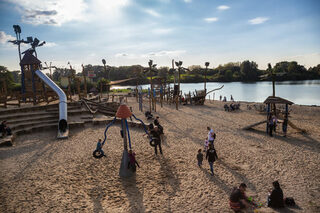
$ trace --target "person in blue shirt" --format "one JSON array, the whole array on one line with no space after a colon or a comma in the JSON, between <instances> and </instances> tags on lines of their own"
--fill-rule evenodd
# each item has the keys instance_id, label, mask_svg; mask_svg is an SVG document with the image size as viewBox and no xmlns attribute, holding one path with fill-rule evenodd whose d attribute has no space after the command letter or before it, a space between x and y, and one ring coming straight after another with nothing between
<instances>
[{"instance_id":1,"label":"person in blue shirt","mask_svg":"<svg viewBox=\"0 0 320 213\"><path fill-rule=\"evenodd\" d=\"M102 146L101 139L99 139L97 143L96 151L100 152L102 155L103 156L105 156L103 149L102 151Z\"/></svg>"}]
</instances>

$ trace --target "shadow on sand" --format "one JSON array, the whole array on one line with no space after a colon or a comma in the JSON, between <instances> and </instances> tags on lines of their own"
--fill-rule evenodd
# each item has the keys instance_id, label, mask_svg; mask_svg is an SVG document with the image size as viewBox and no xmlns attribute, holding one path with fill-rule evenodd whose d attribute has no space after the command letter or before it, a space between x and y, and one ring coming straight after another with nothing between
<instances>
[{"instance_id":1,"label":"shadow on sand","mask_svg":"<svg viewBox=\"0 0 320 213\"><path fill-rule=\"evenodd\" d=\"M136 175L135 173L132 177L124 178L120 178L122 184L127 197L129 202L129 207L128 212L133 212L131 213L140 212L146 212L145 207L143 204L143 191L142 194L137 186L136 179Z\"/></svg>"},{"instance_id":2,"label":"shadow on sand","mask_svg":"<svg viewBox=\"0 0 320 213\"><path fill-rule=\"evenodd\" d=\"M172 199L180 189L180 181L177 175L173 171L177 170L176 169L172 162L170 162L170 160L166 158L158 158L158 160L160 164L160 168L161 172L159 175L160 175L162 180L161 181L160 183L163 187L164 192L166 193L168 197L167 202L167 207L166 212L172 212L171 205L171 201Z\"/></svg>"},{"instance_id":3,"label":"shadow on sand","mask_svg":"<svg viewBox=\"0 0 320 213\"><path fill-rule=\"evenodd\" d=\"M287 137L284 137L280 135L276 134L273 137L276 139L286 142L289 144L303 148L307 149L310 151L318 153L320 152L320 142L309 135L307 134L302 134L302 136L306 139L301 139L296 137L290 136L292 135L287 135ZM266 134L264 131L253 129L252 129L248 131L250 131L255 133L258 134L266 136Z\"/></svg>"}]
</instances>

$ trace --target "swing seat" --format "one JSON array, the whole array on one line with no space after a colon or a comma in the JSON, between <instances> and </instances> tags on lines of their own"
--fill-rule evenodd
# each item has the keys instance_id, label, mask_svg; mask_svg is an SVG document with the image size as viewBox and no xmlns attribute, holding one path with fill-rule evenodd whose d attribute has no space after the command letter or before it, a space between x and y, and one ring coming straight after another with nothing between
<instances>
[{"instance_id":1,"label":"swing seat","mask_svg":"<svg viewBox=\"0 0 320 213\"><path fill-rule=\"evenodd\" d=\"M105 156L103 153L98 150L96 150L93 152L93 156L94 158L98 158L98 159L103 157L104 156Z\"/></svg>"},{"instance_id":2,"label":"swing seat","mask_svg":"<svg viewBox=\"0 0 320 213\"><path fill-rule=\"evenodd\" d=\"M159 138L153 137L152 138L149 143L150 143L151 146L154 147L159 144L158 139Z\"/></svg>"}]
</instances>

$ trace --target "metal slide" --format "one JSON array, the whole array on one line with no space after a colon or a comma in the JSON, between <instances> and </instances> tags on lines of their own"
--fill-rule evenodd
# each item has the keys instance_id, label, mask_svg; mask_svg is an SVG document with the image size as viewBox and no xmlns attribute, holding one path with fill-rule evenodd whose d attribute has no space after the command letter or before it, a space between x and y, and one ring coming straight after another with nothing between
<instances>
[{"instance_id":1,"label":"metal slide","mask_svg":"<svg viewBox=\"0 0 320 213\"><path fill-rule=\"evenodd\" d=\"M35 73L38 77L42 80L53 90L58 94L59 98L59 114L58 133L57 138L61 139L69 137L68 136L69 130L67 120L67 99L65 94L63 90L50 79L47 75L43 73L39 70L36 70Z\"/></svg>"}]
</instances>

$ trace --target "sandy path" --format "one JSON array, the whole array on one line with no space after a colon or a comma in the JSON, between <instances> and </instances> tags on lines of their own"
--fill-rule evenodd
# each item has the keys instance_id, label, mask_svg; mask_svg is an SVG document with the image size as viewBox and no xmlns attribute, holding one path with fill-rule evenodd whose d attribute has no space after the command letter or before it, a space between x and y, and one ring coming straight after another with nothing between
<instances>
[{"instance_id":1,"label":"sandy path","mask_svg":"<svg viewBox=\"0 0 320 213\"><path fill-rule=\"evenodd\" d=\"M200 106L182 106L178 112L173 106L157 107L161 123L164 127L166 136L163 146L164 156L154 156L153 148L149 145L142 129L131 128L131 135L138 162L141 166L134 178L122 179L118 176L122 151L122 144L119 124L108 130L108 141L105 150L107 158L94 159L91 154L98 138L103 138L104 125L96 126L88 125L85 129L72 130L69 140L56 141L54 131L39 133L18 137L16 147L0 148L0 161L1 165L0 184L1 212L230 212L228 205L228 198L231 188L244 181L248 186L248 194L254 196L258 201L264 202L272 181L279 180L286 195L294 197L300 209L288 209L284 212L320 212L320 192L320 144L319 107L294 106L291 120L297 125L308 130L309 134L304 136L296 133L289 127L289 136L285 138L279 135L272 138L264 134L265 126L259 127L257 131L242 131L242 127L262 120L266 117L244 107L240 112L225 112L220 101ZM217 132L216 147L220 159L215 164L215 177L210 176L207 161L201 170L196 164L197 149L202 148L203 141L207 134L206 126L211 126ZM145 120L133 98L128 101L137 116ZM260 212L274 212L270 209L263 208Z\"/></svg>"}]
</instances>

